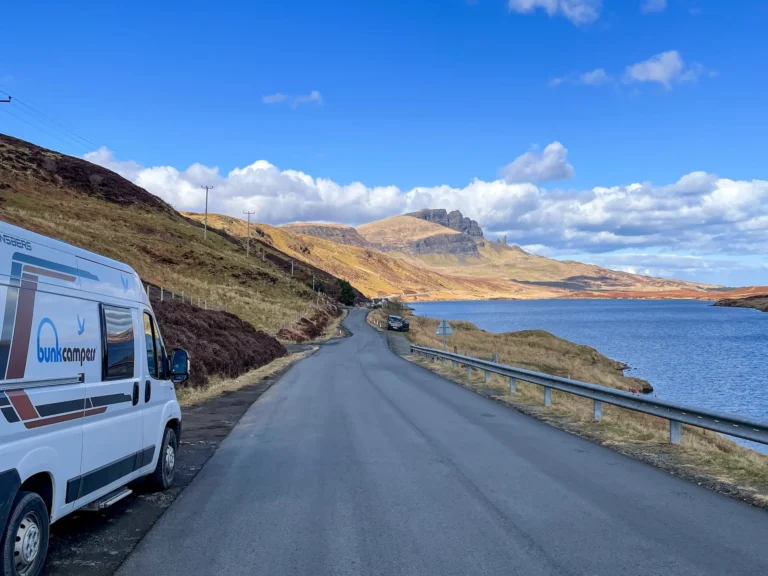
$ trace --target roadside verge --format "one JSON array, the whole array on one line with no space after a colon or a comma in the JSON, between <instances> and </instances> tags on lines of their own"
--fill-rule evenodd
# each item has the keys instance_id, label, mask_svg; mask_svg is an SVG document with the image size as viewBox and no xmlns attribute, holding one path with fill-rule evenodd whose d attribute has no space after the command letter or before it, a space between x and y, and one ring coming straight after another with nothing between
<instances>
[{"instance_id":1,"label":"roadside verge","mask_svg":"<svg viewBox=\"0 0 768 576\"><path fill-rule=\"evenodd\" d=\"M487 383L481 370L472 369L469 376L463 366L455 370L451 364L426 360L402 351L407 341L403 334L389 337L390 349L407 360L417 364L479 394L572 433L725 495L768 510L768 456L746 448L717 433L683 425L682 444L673 446L668 443L668 422L663 419L608 405L603 406L603 419L599 422L594 421L591 401L558 391L552 391L552 406L544 407L542 387L518 380L517 393L510 393L508 379L493 374ZM522 333L492 334L481 331L470 323L451 323L463 333L461 340L475 347L470 356L480 357L485 350L486 358L494 349L502 351L501 363L516 364L508 359L509 355L535 354L547 359L549 370L534 366L523 366L535 371L553 373L569 370L584 370L579 364L579 357L559 351L578 346L570 343L544 338L534 332ZM587 368L603 380L596 383L620 388L640 380L624 378L617 380L606 357L589 356ZM414 319L409 338L424 346L437 347L434 336L437 320ZM524 353L526 345L532 349ZM400 345L392 346L397 339Z\"/></svg>"}]
</instances>

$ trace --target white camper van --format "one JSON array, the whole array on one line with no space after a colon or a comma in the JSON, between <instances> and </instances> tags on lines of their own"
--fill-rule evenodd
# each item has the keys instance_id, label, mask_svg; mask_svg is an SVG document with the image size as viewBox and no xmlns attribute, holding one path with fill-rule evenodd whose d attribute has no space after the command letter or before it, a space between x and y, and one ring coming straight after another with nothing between
<instances>
[{"instance_id":1,"label":"white camper van","mask_svg":"<svg viewBox=\"0 0 768 576\"><path fill-rule=\"evenodd\" d=\"M166 489L173 483L176 453L181 433L182 416L173 385L189 378L189 357L185 350L174 350L169 360L148 299L138 276L129 266L46 237L0 222L0 467L0 575L31 576L39 573L45 561L50 523L82 507L100 509L129 495L128 483L146 476L156 488Z\"/></svg>"}]
</instances>

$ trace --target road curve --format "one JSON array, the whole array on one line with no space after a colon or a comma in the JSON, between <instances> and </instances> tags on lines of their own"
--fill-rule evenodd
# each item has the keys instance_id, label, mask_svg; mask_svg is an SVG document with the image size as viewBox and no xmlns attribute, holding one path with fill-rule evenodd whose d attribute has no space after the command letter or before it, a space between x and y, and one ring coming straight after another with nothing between
<instances>
[{"instance_id":1,"label":"road curve","mask_svg":"<svg viewBox=\"0 0 768 576\"><path fill-rule=\"evenodd\" d=\"M381 335L366 325L363 311L353 311L345 322L354 336L324 348L292 368L251 408L199 474L125 562L118 574L251 575L526 575L768 575L768 515L511 410L394 356Z\"/></svg>"}]
</instances>

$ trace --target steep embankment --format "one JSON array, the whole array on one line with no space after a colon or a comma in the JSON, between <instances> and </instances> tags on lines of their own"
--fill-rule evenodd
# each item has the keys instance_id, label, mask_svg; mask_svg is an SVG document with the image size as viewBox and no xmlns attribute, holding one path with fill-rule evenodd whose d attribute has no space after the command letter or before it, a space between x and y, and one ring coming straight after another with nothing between
<instances>
[{"instance_id":1,"label":"steep embankment","mask_svg":"<svg viewBox=\"0 0 768 576\"><path fill-rule=\"evenodd\" d=\"M316 306L316 296L312 290L312 272L306 269L293 278L290 274L290 258L274 247L265 244L265 259L246 258L244 247L239 239L209 231L205 241L199 224L183 216L162 200L111 171L82 160L57 153L8 136L0 135L0 218L5 221L127 263L137 271L143 280L228 310L258 328L273 334L301 316L311 316ZM324 279L327 294L338 292L338 280L319 269L316 274Z\"/></svg>"},{"instance_id":2,"label":"steep embankment","mask_svg":"<svg viewBox=\"0 0 768 576\"><path fill-rule=\"evenodd\" d=\"M265 365L277 358L287 354L285 347L273 337L255 328L235 315L222 311L206 310L185 301L167 298L160 302L160 292L150 290L150 296L153 308L169 353L174 348L183 348L190 352L191 366L191 377L182 387L201 387L206 385L211 377L232 378L251 370Z\"/></svg>"}]
</instances>

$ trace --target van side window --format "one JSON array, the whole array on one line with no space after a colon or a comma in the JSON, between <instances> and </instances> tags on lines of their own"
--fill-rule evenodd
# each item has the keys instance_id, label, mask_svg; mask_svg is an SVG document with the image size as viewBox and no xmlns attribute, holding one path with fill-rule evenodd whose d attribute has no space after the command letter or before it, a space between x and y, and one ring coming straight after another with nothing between
<instances>
[{"instance_id":1,"label":"van side window","mask_svg":"<svg viewBox=\"0 0 768 576\"><path fill-rule=\"evenodd\" d=\"M148 312L143 313L145 340L148 360L149 374L153 377L164 380L169 378L168 362L164 346L155 320Z\"/></svg>"},{"instance_id":2,"label":"van side window","mask_svg":"<svg viewBox=\"0 0 768 576\"><path fill-rule=\"evenodd\" d=\"M158 377L158 355L156 350L152 318L146 311L143 315L144 333L145 344L147 355L147 362L149 375L156 378Z\"/></svg>"},{"instance_id":3,"label":"van side window","mask_svg":"<svg viewBox=\"0 0 768 576\"><path fill-rule=\"evenodd\" d=\"M131 309L102 305L103 331L104 355L103 369L104 380L113 380L134 377L134 333Z\"/></svg>"}]
</instances>

